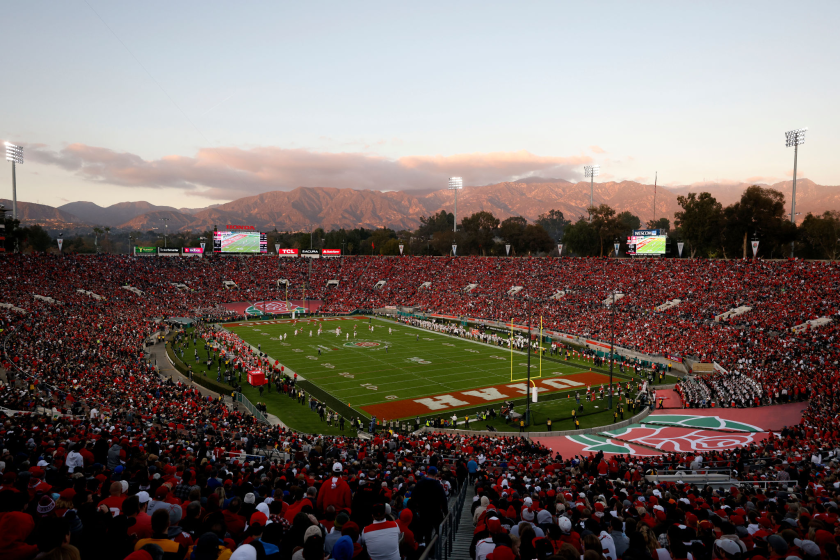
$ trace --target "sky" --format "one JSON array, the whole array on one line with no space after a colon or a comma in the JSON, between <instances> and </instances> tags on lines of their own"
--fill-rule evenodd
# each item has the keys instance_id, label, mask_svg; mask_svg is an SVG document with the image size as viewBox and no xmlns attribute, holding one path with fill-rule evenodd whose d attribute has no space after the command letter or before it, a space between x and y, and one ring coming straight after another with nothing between
<instances>
[{"instance_id":1,"label":"sky","mask_svg":"<svg viewBox=\"0 0 840 560\"><path fill-rule=\"evenodd\" d=\"M0 95L0 139L25 146L26 163L17 167L18 199L56 206L82 199L104 205L137 200L178 207L202 207L272 190L290 190L300 186L392 190L444 188L448 176L463 176L465 185L480 185L532 176L582 180L584 164L601 164L601 180L631 180L676 186L708 182L779 182L793 177L793 149L785 148L784 131L808 126L796 176L827 185L840 185L840 167L834 154L840 146L840 110L836 101L840 76L840 42L835 38L840 2L435 2L107 2L103 0L10 3L0 19L0 46L4 55ZM11 171L0 172L0 198L11 197Z\"/></svg>"}]
</instances>

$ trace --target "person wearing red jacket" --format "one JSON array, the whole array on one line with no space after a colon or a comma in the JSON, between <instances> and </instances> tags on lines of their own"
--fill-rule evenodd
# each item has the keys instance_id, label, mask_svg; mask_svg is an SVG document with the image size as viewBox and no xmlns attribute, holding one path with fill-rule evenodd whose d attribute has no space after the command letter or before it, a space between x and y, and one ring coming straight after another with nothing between
<instances>
[{"instance_id":1,"label":"person wearing red jacket","mask_svg":"<svg viewBox=\"0 0 840 560\"><path fill-rule=\"evenodd\" d=\"M341 473L343 468L341 463L337 462L333 465L333 476L326 480L321 486L317 498L317 506L318 510L323 512L331 505L338 511L350 508L352 499L350 488L346 481L342 478Z\"/></svg>"}]
</instances>

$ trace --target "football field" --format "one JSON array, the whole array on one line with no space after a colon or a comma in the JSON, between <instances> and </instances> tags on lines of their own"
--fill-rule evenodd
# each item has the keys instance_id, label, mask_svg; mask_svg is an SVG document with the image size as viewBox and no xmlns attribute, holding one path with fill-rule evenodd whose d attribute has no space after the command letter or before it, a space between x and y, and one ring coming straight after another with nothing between
<instances>
[{"instance_id":1,"label":"football field","mask_svg":"<svg viewBox=\"0 0 840 560\"><path fill-rule=\"evenodd\" d=\"M522 399L526 393L527 355L504 348L407 326L399 323L363 317L347 317L232 323L225 327L280 362L289 371L293 372L354 411L357 416L395 419L434 415L451 416L453 411L496 407L503 400ZM543 359L541 378L539 356L531 355L532 380L541 398L559 393L585 394L587 386L599 387L609 381L607 375L593 371L583 364ZM616 375L616 381L628 378Z\"/></svg>"},{"instance_id":2,"label":"football field","mask_svg":"<svg viewBox=\"0 0 840 560\"><path fill-rule=\"evenodd\" d=\"M260 234L246 233L234 233L222 239L222 252L244 253L253 252L260 253Z\"/></svg>"}]
</instances>

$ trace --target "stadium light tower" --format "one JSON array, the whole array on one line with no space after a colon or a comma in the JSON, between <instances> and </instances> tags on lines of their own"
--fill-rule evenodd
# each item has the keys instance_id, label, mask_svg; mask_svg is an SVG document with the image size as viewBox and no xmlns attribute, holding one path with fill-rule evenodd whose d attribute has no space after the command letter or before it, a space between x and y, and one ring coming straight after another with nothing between
<instances>
[{"instance_id":1,"label":"stadium light tower","mask_svg":"<svg viewBox=\"0 0 840 560\"><path fill-rule=\"evenodd\" d=\"M170 218L161 218L162 222L163 220L165 224L165 228L164 237L165 247L168 247L167 241L168 229L168 221L172 220Z\"/></svg>"},{"instance_id":2,"label":"stadium light tower","mask_svg":"<svg viewBox=\"0 0 840 560\"><path fill-rule=\"evenodd\" d=\"M463 188L463 181L462 177L450 177L448 184L448 189L455 191L454 210L454 221L453 232L457 232L457 192Z\"/></svg>"},{"instance_id":3,"label":"stadium light tower","mask_svg":"<svg viewBox=\"0 0 840 560\"><path fill-rule=\"evenodd\" d=\"M791 221L795 226L795 218L796 214L795 210L796 202L796 178L797 166L798 146L804 144L807 127L799 129L792 130L785 133L786 139L786 147L795 147L792 190L791 215ZM794 241L791 241L791 258L794 258Z\"/></svg>"},{"instance_id":4,"label":"stadium light tower","mask_svg":"<svg viewBox=\"0 0 840 560\"><path fill-rule=\"evenodd\" d=\"M6 161L12 162L12 168L13 206L12 210L13 216L13 220L17 220L16 203L16 164L24 164L23 147L6 142L5 144L6 148Z\"/></svg>"},{"instance_id":5,"label":"stadium light tower","mask_svg":"<svg viewBox=\"0 0 840 560\"><path fill-rule=\"evenodd\" d=\"M594 177L599 175L600 171L600 165L593 165L589 166L584 166L585 176L590 178L590 208L594 206ZM591 211L590 213L589 219L591 223Z\"/></svg>"}]
</instances>

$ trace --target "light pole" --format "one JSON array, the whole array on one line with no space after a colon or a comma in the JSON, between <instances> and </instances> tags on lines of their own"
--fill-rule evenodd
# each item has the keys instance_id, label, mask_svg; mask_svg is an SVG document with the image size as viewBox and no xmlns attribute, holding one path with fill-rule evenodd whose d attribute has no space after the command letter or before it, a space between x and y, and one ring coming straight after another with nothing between
<instances>
[{"instance_id":1,"label":"light pole","mask_svg":"<svg viewBox=\"0 0 840 560\"><path fill-rule=\"evenodd\" d=\"M133 253L133 245L136 239L136 237L131 234L130 233L128 237L129 241L128 254L131 256Z\"/></svg>"},{"instance_id":2,"label":"light pole","mask_svg":"<svg viewBox=\"0 0 840 560\"><path fill-rule=\"evenodd\" d=\"M454 191L455 195L454 204L454 213L453 211L454 219L453 232L457 232L457 192L463 188L463 181L462 177L450 177L448 184L448 189Z\"/></svg>"},{"instance_id":3,"label":"light pole","mask_svg":"<svg viewBox=\"0 0 840 560\"><path fill-rule=\"evenodd\" d=\"M13 206L12 210L13 216L13 220L17 220L16 203L16 164L24 164L23 147L6 142L5 144L6 148L6 161L12 162L12 170Z\"/></svg>"},{"instance_id":4,"label":"light pole","mask_svg":"<svg viewBox=\"0 0 840 560\"><path fill-rule=\"evenodd\" d=\"M594 207L594 177L599 175L600 171L600 165L593 165L589 166L584 166L585 176L590 178L590 208ZM589 214L589 220L591 223L591 211Z\"/></svg>"},{"instance_id":5,"label":"light pole","mask_svg":"<svg viewBox=\"0 0 840 560\"><path fill-rule=\"evenodd\" d=\"M168 222L172 219L170 218L161 218L162 222L163 220L165 224L165 230L164 237L165 247L167 247L167 246Z\"/></svg>"},{"instance_id":6,"label":"light pole","mask_svg":"<svg viewBox=\"0 0 840 560\"><path fill-rule=\"evenodd\" d=\"M791 215L791 222L795 225L796 186L797 159L798 153L798 146L804 144L807 127L799 129L792 130L785 133L786 139L786 147L795 147L792 190ZM791 240L791 258L794 258L794 247L795 241Z\"/></svg>"}]
</instances>

